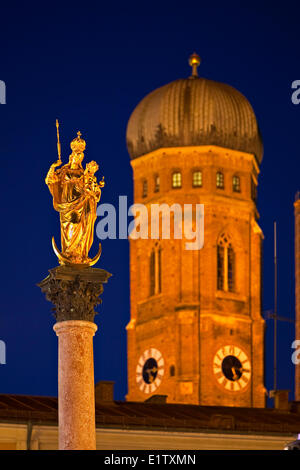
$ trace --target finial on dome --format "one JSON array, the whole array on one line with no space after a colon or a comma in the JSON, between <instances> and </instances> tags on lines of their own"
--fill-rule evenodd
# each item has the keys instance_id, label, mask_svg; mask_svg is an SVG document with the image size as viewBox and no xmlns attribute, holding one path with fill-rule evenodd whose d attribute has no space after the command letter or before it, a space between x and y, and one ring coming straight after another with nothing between
<instances>
[{"instance_id":1,"label":"finial on dome","mask_svg":"<svg viewBox=\"0 0 300 470\"><path fill-rule=\"evenodd\" d=\"M194 52L189 58L189 64L192 68L192 73L191 78L197 78L198 76L198 74L197 69L201 62L201 59L199 55Z\"/></svg>"}]
</instances>

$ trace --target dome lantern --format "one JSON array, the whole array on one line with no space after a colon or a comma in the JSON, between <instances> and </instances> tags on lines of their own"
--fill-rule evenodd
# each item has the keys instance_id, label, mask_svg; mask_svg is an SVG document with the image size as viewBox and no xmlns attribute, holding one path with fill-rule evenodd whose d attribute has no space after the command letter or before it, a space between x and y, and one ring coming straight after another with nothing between
<instances>
[{"instance_id":1,"label":"dome lantern","mask_svg":"<svg viewBox=\"0 0 300 470\"><path fill-rule=\"evenodd\" d=\"M198 77L198 73L197 69L201 62L201 59L199 55L194 52L189 58L189 64L192 68L192 74L190 78L196 78Z\"/></svg>"}]
</instances>

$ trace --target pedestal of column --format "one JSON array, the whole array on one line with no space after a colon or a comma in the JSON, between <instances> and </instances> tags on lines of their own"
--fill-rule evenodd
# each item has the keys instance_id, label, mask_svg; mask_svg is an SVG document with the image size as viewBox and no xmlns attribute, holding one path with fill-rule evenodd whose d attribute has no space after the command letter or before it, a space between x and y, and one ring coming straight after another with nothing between
<instances>
[{"instance_id":1,"label":"pedestal of column","mask_svg":"<svg viewBox=\"0 0 300 470\"><path fill-rule=\"evenodd\" d=\"M60 266L49 271L49 276L39 284L47 299L53 303L55 315L57 322L53 327L58 337L59 354L58 367L58 403L59 425L59 450L96 450L95 405L93 344L93 337L97 329L96 325L93 321L96 313L93 308L101 302L100 295L103 291L103 285L111 275L102 269L88 268L76 268L65 266Z\"/></svg>"}]
</instances>

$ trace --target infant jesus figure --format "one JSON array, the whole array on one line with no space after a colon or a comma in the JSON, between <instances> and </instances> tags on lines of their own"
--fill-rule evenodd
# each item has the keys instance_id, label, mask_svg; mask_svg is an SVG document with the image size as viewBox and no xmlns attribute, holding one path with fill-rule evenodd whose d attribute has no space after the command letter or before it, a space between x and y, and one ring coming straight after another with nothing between
<instances>
[{"instance_id":1,"label":"infant jesus figure","mask_svg":"<svg viewBox=\"0 0 300 470\"><path fill-rule=\"evenodd\" d=\"M101 195L101 188L103 188L105 184L104 180L104 176L103 175L101 182L100 180L98 185L97 180L95 174L99 168L98 164L94 161L90 161L92 162L87 163L84 172L84 184L87 192L91 194L95 199L97 203L100 199Z\"/></svg>"}]
</instances>

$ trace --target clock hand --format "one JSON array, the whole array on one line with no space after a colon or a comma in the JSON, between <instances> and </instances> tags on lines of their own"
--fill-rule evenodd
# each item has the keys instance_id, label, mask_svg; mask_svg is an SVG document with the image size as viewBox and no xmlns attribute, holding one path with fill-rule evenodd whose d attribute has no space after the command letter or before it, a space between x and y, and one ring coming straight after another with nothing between
<instances>
[{"instance_id":1,"label":"clock hand","mask_svg":"<svg viewBox=\"0 0 300 470\"><path fill-rule=\"evenodd\" d=\"M233 376L233 380L237 380L238 378L235 367L231 367L232 374Z\"/></svg>"},{"instance_id":2,"label":"clock hand","mask_svg":"<svg viewBox=\"0 0 300 470\"><path fill-rule=\"evenodd\" d=\"M158 368L154 367L151 369L146 369L146 372L148 375L149 382L151 383L153 382L155 378L154 375L157 371L157 369Z\"/></svg>"}]
</instances>

